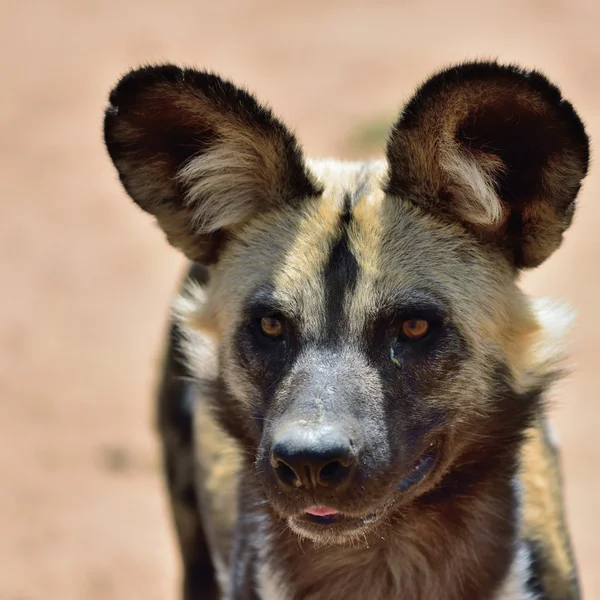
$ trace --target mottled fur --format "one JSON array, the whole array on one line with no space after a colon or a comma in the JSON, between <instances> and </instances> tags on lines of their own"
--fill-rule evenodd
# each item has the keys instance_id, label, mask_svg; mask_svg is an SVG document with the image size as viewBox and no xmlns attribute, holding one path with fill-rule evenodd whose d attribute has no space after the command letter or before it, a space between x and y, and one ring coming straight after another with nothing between
<instances>
[{"instance_id":1,"label":"mottled fur","mask_svg":"<svg viewBox=\"0 0 600 600\"><path fill-rule=\"evenodd\" d=\"M544 410L545 391L560 373L559 309L527 299L517 285L518 269L540 265L560 244L588 163L588 138L573 108L541 74L489 63L470 63L440 72L425 83L407 105L390 134L385 160L366 163L305 160L292 133L246 92L210 74L168 66L145 68L127 75L113 91L105 123L106 144L127 190L140 206L155 215L170 241L196 263L175 305L172 338L162 382L160 422L170 492L184 561L186 600L220 597L271 600L405 599L418 600L574 600L580 596L563 511L557 453L548 436ZM328 431L333 426L349 432L357 457L356 467L341 485L314 488L285 486L271 455L282 430ZM404 318L427 318L431 334L416 346L402 342L397 330ZM314 504L338 507L345 520L322 526L302 517L307 507ZM434 465L422 480L403 489L398 486L430 447L436 448ZM278 343L263 338L257 325L262 315L276 315L287 327Z\"/></svg>"}]
</instances>

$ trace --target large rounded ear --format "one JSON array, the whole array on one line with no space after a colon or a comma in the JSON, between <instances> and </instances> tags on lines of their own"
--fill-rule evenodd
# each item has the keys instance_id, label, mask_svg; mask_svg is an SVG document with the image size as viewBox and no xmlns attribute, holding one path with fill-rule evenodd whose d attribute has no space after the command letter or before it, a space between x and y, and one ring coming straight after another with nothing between
<instances>
[{"instance_id":1,"label":"large rounded ear","mask_svg":"<svg viewBox=\"0 0 600 600\"><path fill-rule=\"evenodd\" d=\"M134 70L123 77L110 95L110 104L105 113L104 130L106 146L127 192L139 206L156 217L171 244L182 250L191 260L207 264L216 260L223 241L240 225L259 212L283 203L293 203L320 192L305 167L303 157L295 138L284 125L245 91L213 74L164 65Z\"/></svg>"},{"instance_id":2,"label":"large rounded ear","mask_svg":"<svg viewBox=\"0 0 600 600\"><path fill-rule=\"evenodd\" d=\"M517 268L535 267L542 262L560 245L563 233L571 223L576 195L587 172L589 156L588 139L582 123L570 103L563 99L559 90L540 73L488 62L476 62L450 68L435 75L423 84L406 106L392 130L387 147L389 175L386 191L391 195L402 197L441 217L459 220L482 239L498 244Z\"/></svg>"}]
</instances>

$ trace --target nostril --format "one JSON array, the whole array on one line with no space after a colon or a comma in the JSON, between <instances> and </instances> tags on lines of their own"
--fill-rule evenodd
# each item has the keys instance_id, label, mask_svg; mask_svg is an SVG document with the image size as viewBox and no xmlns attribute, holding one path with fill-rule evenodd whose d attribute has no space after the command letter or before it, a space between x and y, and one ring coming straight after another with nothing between
<instances>
[{"instance_id":1,"label":"nostril","mask_svg":"<svg viewBox=\"0 0 600 600\"><path fill-rule=\"evenodd\" d=\"M330 426L309 427L305 425L295 427L288 426L282 431L278 431L273 440L270 456L271 472L284 487L314 489L318 486L334 488L348 482L357 466L357 455L354 442L340 429Z\"/></svg>"},{"instance_id":2,"label":"nostril","mask_svg":"<svg viewBox=\"0 0 600 600\"><path fill-rule=\"evenodd\" d=\"M275 470L277 476L281 482L287 485L294 485L299 486L301 483L293 469L286 464L282 461L278 460L276 465Z\"/></svg>"},{"instance_id":3,"label":"nostril","mask_svg":"<svg viewBox=\"0 0 600 600\"><path fill-rule=\"evenodd\" d=\"M318 475L318 483L325 486L329 484L340 484L349 474L351 469L348 466L344 466L340 461L336 460L330 462L321 468Z\"/></svg>"}]
</instances>

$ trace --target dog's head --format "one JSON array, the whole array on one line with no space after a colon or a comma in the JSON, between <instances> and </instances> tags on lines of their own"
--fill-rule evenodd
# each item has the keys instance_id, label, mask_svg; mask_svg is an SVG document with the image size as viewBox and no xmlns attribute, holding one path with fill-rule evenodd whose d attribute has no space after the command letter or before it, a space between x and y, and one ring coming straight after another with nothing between
<instances>
[{"instance_id":1,"label":"dog's head","mask_svg":"<svg viewBox=\"0 0 600 600\"><path fill-rule=\"evenodd\" d=\"M125 76L111 94L105 121L106 144L125 188L138 205L155 216L171 243L194 261L212 266L211 284L186 307L190 364L200 379L204 376L200 346L214 337L222 388L216 408L222 422L247 451L273 509L302 535L323 541L338 541L373 527L392 511L400 510L462 475L497 469L510 474L522 434L538 412L538 396L552 370L549 358L538 353L545 334L532 307L515 285L519 270L538 266L557 248L572 219L576 196L588 167L588 141L581 120L556 87L538 73L490 63L471 63L444 70L427 81L408 103L390 133L385 161L365 163L305 160L293 134L251 95L212 74L164 66L140 69Z\"/></svg>"}]
</instances>

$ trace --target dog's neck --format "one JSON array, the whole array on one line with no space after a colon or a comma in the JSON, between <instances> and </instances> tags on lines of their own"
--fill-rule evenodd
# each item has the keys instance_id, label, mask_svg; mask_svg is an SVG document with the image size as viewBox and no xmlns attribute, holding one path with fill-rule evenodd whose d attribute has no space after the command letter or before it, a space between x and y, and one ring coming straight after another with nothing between
<instances>
[{"instance_id":1,"label":"dog's neck","mask_svg":"<svg viewBox=\"0 0 600 600\"><path fill-rule=\"evenodd\" d=\"M372 600L410 599L415 600L485 600L504 596L500 591L505 585L515 557L518 525L519 502L516 487L516 460L513 465L488 469L484 464L466 466L455 472L440 486L405 509L397 511L388 521L361 540L345 546L317 546L312 541L302 540L287 528L285 522L271 512L260 491L251 485L244 489L246 519L261 530L252 533L253 576L261 600L348 600L368 598Z\"/></svg>"}]
</instances>

